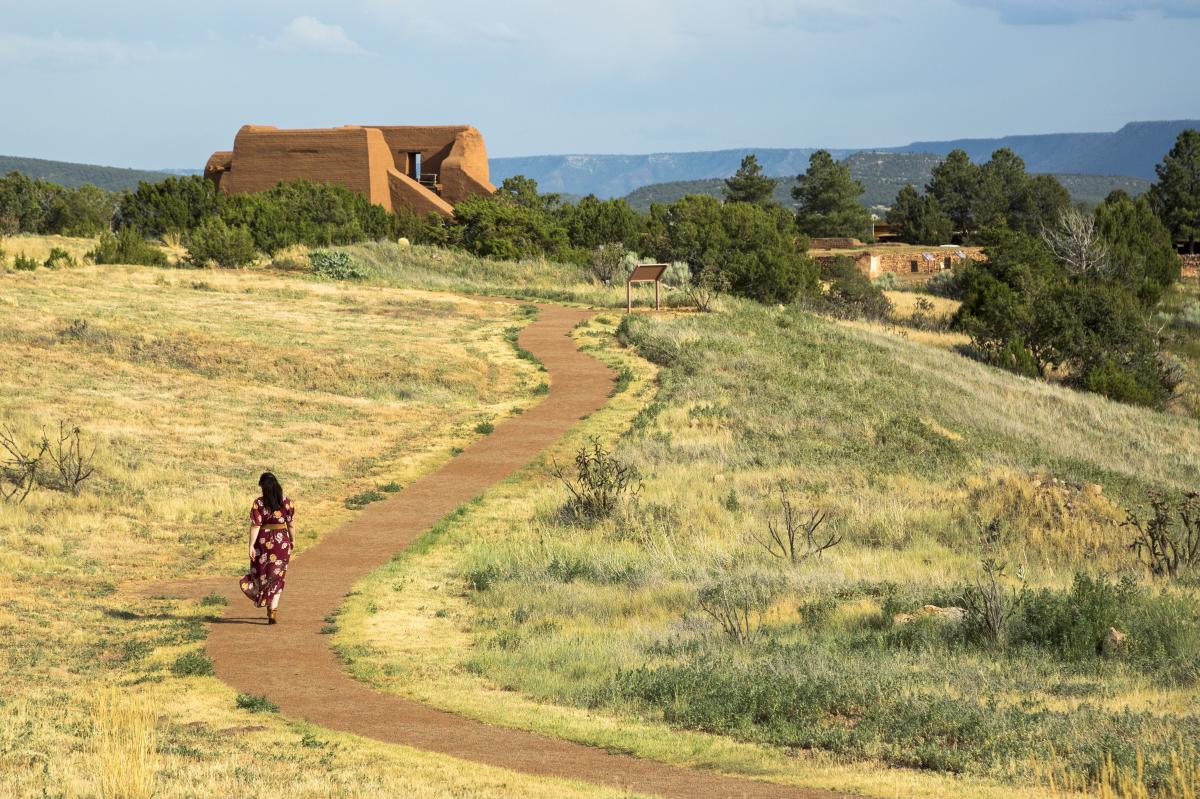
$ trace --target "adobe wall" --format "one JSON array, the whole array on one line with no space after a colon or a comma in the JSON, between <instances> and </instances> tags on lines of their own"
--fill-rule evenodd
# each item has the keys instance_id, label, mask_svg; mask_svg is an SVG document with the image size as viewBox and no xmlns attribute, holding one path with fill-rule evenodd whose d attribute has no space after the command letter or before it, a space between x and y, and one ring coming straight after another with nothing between
<instances>
[{"instance_id":1,"label":"adobe wall","mask_svg":"<svg viewBox=\"0 0 1200 799\"><path fill-rule=\"evenodd\" d=\"M351 126L330 129L280 130L272 127L246 125L236 135L231 166L222 174L218 186L227 193L256 192L271 188L280 182L307 180L320 183L328 182L340 184L391 210L392 206L386 172L393 164L386 141L379 130Z\"/></svg>"},{"instance_id":2,"label":"adobe wall","mask_svg":"<svg viewBox=\"0 0 1200 799\"><path fill-rule=\"evenodd\" d=\"M215 152L206 163L205 174L225 193L254 192L269 189L281 182L304 180L340 184L391 211L406 207L419 214L434 213L452 217L454 204L474 195L494 193L495 187L490 183L487 154L482 135L472 126L348 126L327 129L281 130L271 126L246 126L237 132L233 152ZM419 154L419 175L415 165Z\"/></svg>"},{"instance_id":3,"label":"adobe wall","mask_svg":"<svg viewBox=\"0 0 1200 799\"><path fill-rule=\"evenodd\" d=\"M386 140L398 171L415 178L437 174L442 199L454 205L472 195L494 193L495 187L489 182L489 166L486 149L481 132L470 126L376 126ZM420 176L415 175L410 159L410 153L420 153Z\"/></svg>"}]
</instances>

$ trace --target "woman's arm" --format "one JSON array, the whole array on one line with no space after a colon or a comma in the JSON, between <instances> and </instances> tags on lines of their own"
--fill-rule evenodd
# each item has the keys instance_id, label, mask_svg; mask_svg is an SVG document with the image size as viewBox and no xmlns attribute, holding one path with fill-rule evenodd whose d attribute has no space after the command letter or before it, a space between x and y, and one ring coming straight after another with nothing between
<instances>
[{"instance_id":1,"label":"woman's arm","mask_svg":"<svg viewBox=\"0 0 1200 799\"><path fill-rule=\"evenodd\" d=\"M255 545L258 535L261 526L252 523L249 528L248 556L251 561L253 561L255 557Z\"/></svg>"}]
</instances>

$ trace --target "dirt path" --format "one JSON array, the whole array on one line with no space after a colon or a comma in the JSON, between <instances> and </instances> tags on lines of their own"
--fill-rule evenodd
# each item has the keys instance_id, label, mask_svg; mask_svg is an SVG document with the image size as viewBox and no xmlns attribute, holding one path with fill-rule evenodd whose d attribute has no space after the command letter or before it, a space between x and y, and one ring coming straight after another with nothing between
<instances>
[{"instance_id":1,"label":"dirt path","mask_svg":"<svg viewBox=\"0 0 1200 799\"><path fill-rule=\"evenodd\" d=\"M292 560L278 626L266 627L262 614L242 597L232 577L175 586L175 594L215 588L232 600L223 617L213 625L206 647L219 677L239 691L267 696L286 715L334 729L532 774L567 778L671 798L724 797L814 799L846 795L781 786L663 764L522 731L491 726L372 689L348 676L320 631L328 615L338 608L355 583L406 547L444 515L526 465L585 416L604 405L611 390L613 374L605 365L578 351L568 335L575 324L591 315L588 311L543 305L538 319L520 334L520 344L536 355L550 372L551 392L544 401L520 415L497 424L495 431L440 468L387 500L374 504ZM257 664L271 662L272 671L265 671Z\"/></svg>"}]
</instances>

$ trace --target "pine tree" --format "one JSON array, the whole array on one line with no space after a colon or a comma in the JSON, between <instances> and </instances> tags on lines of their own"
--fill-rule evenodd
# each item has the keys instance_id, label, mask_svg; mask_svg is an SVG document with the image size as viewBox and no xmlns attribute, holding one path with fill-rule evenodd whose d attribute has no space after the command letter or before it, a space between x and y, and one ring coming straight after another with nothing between
<instances>
[{"instance_id":1,"label":"pine tree","mask_svg":"<svg viewBox=\"0 0 1200 799\"><path fill-rule=\"evenodd\" d=\"M734 175L725 181L724 191L726 202L743 202L764 205L770 203L778 181L765 176L755 154L749 154L742 159L740 166Z\"/></svg>"},{"instance_id":2,"label":"pine tree","mask_svg":"<svg viewBox=\"0 0 1200 799\"><path fill-rule=\"evenodd\" d=\"M949 242L953 227L949 218L942 210L936 198L930 195L921 196L911 184L906 184L899 192L895 201L887 214L887 221L899 229L901 240L907 243L939 245Z\"/></svg>"},{"instance_id":3,"label":"pine tree","mask_svg":"<svg viewBox=\"0 0 1200 799\"><path fill-rule=\"evenodd\" d=\"M1158 180L1150 189L1150 200L1156 212L1175 238L1188 240L1188 253L1196 253L1196 240L1200 233L1200 131L1189 129L1180 133L1174 146L1155 169Z\"/></svg>"},{"instance_id":4,"label":"pine tree","mask_svg":"<svg viewBox=\"0 0 1200 799\"><path fill-rule=\"evenodd\" d=\"M859 201L865 189L861 183L853 179L847 164L836 162L827 150L818 150L811 156L808 170L797 178L797 186L791 191L797 205L797 223L801 232L813 237L850 236L867 238L870 233L870 213Z\"/></svg>"}]
</instances>

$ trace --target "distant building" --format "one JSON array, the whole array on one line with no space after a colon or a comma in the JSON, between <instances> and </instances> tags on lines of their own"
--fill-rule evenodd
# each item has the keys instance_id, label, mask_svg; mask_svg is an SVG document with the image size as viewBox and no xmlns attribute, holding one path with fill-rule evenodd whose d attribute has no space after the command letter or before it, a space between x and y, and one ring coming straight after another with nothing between
<instances>
[{"instance_id":1,"label":"distant building","mask_svg":"<svg viewBox=\"0 0 1200 799\"><path fill-rule=\"evenodd\" d=\"M986 260L981 248L952 245L940 246L927 246L886 243L867 246L853 240L829 239L815 239L809 251L810 256L820 263L828 263L840 257L852 258L860 272L873 281L887 272L893 273L897 280L908 282L923 282L934 274L956 267L967 260L978 261ZM824 244L833 243L832 247L816 247L817 242ZM852 242L851 246L840 246L846 241Z\"/></svg>"},{"instance_id":2,"label":"distant building","mask_svg":"<svg viewBox=\"0 0 1200 799\"><path fill-rule=\"evenodd\" d=\"M236 134L233 151L215 152L207 162L204 175L227 194L267 190L280 182L303 180L340 184L393 212L405 208L420 214L435 213L447 217L452 216L454 205L471 196L494 194L495 188L489 181L489 167L483 136L471 126L348 126L325 129L281 130L271 126L246 125Z\"/></svg>"}]
</instances>

